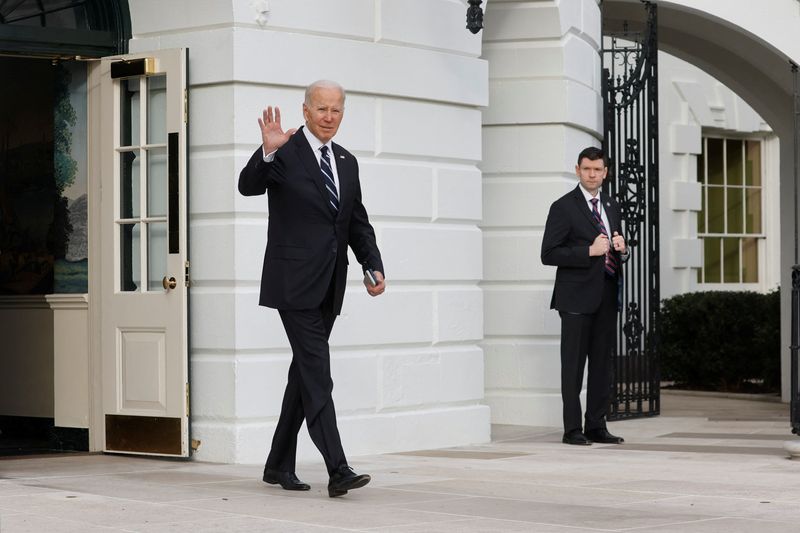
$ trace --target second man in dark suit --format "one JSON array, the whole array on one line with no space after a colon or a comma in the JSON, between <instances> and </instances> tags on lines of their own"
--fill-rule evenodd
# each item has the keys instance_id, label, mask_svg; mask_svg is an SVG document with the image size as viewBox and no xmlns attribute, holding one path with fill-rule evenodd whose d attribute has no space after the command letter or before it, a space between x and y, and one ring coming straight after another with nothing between
<instances>
[{"instance_id":1,"label":"second man in dark suit","mask_svg":"<svg viewBox=\"0 0 800 533\"><path fill-rule=\"evenodd\" d=\"M593 442L620 444L624 440L607 432L606 413L610 402L613 370L612 350L618 307L618 292L621 285L621 267L628 255L626 244L621 234L621 217L618 202L599 191L608 172L604 151L590 146L579 154L575 171L579 180L578 186L552 204L546 222L540 258L544 264L558 267L551 304L559 313L561 320L561 385L564 429L563 442L568 444L587 445ZM583 417L579 398L587 359L588 367L586 412Z\"/></svg>"},{"instance_id":2,"label":"second man in dark suit","mask_svg":"<svg viewBox=\"0 0 800 533\"><path fill-rule=\"evenodd\" d=\"M331 141L338 131L344 112L345 92L336 82L318 81L307 87L303 109L305 128L283 132L279 108L267 107L259 121L263 142L240 173L238 191L247 196L267 193L269 213L268 235L261 282L260 305L278 309L292 349L292 357L280 415L263 475L264 482L281 485L285 490L309 490L309 486L298 479L295 472L297 435L304 419L311 438L323 457L329 474L328 494L333 498L369 483L370 475L355 473L348 465L341 443L332 396L333 384L330 369L329 337L336 317L342 308L348 267L347 251L349 245L364 270L373 270L376 283L364 282L369 295L379 296L385 289L381 256L362 199L357 160L351 153Z\"/></svg>"}]
</instances>

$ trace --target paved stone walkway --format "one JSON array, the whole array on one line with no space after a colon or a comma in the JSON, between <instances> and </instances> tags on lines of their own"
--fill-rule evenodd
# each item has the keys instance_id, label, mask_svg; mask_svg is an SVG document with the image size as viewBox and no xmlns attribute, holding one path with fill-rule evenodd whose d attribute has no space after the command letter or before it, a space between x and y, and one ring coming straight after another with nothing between
<instances>
[{"instance_id":1,"label":"paved stone walkway","mask_svg":"<svg viewBox=\"0 0 800 533\"><path fill-rule=\"evenodd\" d=\"M437 450L351 458L357 470L373 474L373 483L342 498L328 499L322 463L299 464L299 477L312 484L311 492L293 493L260 482L261 465L226 465L101 455L63 456L0 459L0 532L299 532L348 531L405 532L523 532L566 533L622 531L654 533L797 533L800 529L800 462L787 459L782 442L795 438L788 432L788 406L779 403L664 393L661 416L613 423L609 429L627 439L624 445L567 446L560 443L560 429L496 426L492 444Z\"/></svg>"}]
</instances>

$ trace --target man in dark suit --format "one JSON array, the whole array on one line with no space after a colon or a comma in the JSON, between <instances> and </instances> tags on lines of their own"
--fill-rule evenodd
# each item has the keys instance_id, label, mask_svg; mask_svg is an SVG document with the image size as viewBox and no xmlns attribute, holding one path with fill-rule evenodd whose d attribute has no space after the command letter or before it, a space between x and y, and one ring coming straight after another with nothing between
<instances>
[{"instance_id":1,"label":"man in dark suit","mask_svg":"<svg viewBox=\"0 0 800 533\"><path fill-rule=\"evenodd\" d=\"M329 497L339 496L369 483L370 475L358 475L348 466L339 435L333 401L328 340L336 317L340 312L345 291L348 264L347 247L351 247L365 272L374 272L374 280L365 279L364 283L370 296L380 295L385 289L381 256L362 199L356 157L331 140L338 130L344 112L345 92L338 83L321 80L307 87L303 109L305 127L283 131L278 108L267 107L259 121L263 142L240 173L238 189L245 196L268 194L269 222L259 304L278 310L291 346L293 355L279 419L263 475L264 482L281 485L285 490L309 490L310 486L300 481L295 474L297 434L304 418L311 438L323 457L330 477L328 488Z\"/></svg>"},{"instance_id":2,"label":"man in dark suit","mask_svg":"<svg viewBox=\"0 0 800 533\"><path fill-rule=\"evenodd\" d=\"M604 151L590 146L579 154L575 172L579 179L578 187L552 203L546 222L541 251L542 264L558 266L550 308L558 310L561 320L561 387L563 406L564 444L588 445L592 442L621 444L623 439L609 433L606 427L606 413L610 402L613 370L612 350L618 307L618 292L621 285L621 266L628 256L625 240L621 235L621 216L617 201L599 191L608 171ZM580 398L584 369L588 358L587 405L583 427Z\"/></svg>"}]
</instances>

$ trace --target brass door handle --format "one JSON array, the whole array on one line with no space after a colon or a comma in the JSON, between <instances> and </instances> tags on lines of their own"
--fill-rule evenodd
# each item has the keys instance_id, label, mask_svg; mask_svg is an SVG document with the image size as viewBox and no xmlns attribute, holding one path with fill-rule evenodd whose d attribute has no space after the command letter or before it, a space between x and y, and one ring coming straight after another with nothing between
<instances>
[{"instance_id":1,"label":"brass door handle","mask_svg":"<svg viewBox=\"0 0 800 533\"><path fill-rule=\"evenodd\" d=\"M176 285L177 287L177 282L175 278L173 277L167 278L165 275L162 280L162 286L163 286L165 290L175 289Z\"/></svg>"}]
</instances>

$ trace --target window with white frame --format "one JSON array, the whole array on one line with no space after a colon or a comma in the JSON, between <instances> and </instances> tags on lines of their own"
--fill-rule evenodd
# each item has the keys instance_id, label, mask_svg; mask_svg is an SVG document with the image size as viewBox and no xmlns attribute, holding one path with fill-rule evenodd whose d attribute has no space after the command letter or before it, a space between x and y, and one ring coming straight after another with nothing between
<instances>
[{"instance_id":1,"label":"window with white frame","mask_svg":"<svg viewBox=\"0 0 800 533\"><path fill-rule=\"evenodd\" d=\"M703 152L698 157L697 179L702 185L702 207L698 215L698 236L703 242L704 254L702 267L698 272L698 283L713 284L759 283L759 240L764 239L763 216L762 142L758 140L710 137L703 137Z\"/></svg>"}]
</instances>

